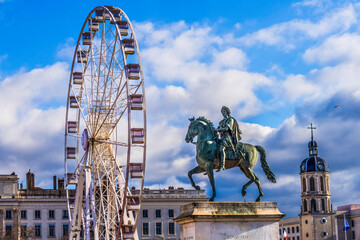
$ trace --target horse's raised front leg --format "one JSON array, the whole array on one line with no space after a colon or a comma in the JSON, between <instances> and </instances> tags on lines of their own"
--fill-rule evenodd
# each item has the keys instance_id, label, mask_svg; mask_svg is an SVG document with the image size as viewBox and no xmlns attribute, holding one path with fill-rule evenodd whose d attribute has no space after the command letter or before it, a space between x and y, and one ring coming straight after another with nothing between
<instances>
[{"instance_id":1,"label":"horse's raised front leg","mask_svg":"<svg viewBox=\"0 0 360 240\"><path fill-rule=\"evenodd\" d=\"M216 196L215 182L214 180L213 169L212 164L211 166L210 164L206 166L206 172L208 176L210 183L211 184L213 193L211 198L208 200L212 202Z\"/></svg>"},{"instance_id":2,"label":"horse's raised front leg","mask_svg":"<svg viewBox=\"0 0 360 240\"><path fill-rule=\"evenodd\" d=\"M206 171L198 166L188 172L188 176L190 180L191 184L196 190L200 190L200 187L194 183L192 176L194 174L200 173Z\"/></svg>"}]
</instances>

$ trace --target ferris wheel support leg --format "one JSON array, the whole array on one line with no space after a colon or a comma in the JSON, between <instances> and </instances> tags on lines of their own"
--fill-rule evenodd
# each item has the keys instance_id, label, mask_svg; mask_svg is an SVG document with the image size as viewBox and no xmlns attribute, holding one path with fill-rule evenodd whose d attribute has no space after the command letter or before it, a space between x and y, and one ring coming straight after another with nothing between
<instances>
[{"instance_id":1,"label":"ferris wheel support leg","mask_svg":"<svg viewBox=\"0 0 360 240\"><path fill-rule=\"evenodd\" d=\"M84 211L85 219L85 238L86 240L90 239L90 223L91 219L90 214L90 201L91 181L91 177L90 168L91 167L87 166L85 168L85 213Z\"/></svg>"},{"instance_id":2,"label":"ferris wheel support leg","mask_svg":"<svg viewBox=\"0 0 360 240\"><path fill-rule=\"evenodd\" d=\"M90 201L92 212L93 232L94 230L94 240L98 240L98 235L99 237L97 223L96 219L97 219L96 215L95 204L95 197L93 191L93 184L91 181L90 186Z\"/></svg>"},{"instance_id":3,"label":"ferris wheel support leg","mask_svg":"<svg viewBox=\"0 0 360 240\"><path fill-rule=\"evenodd\" d=\"M79 179L78 181L78 185L75 198L75 204L73 213L73 217L71 221L71 228L69 236L69 240L78 239L76 240L80 239L80 233L82 221L81 220L83 211L82 206L83 193L84 183L84 171L83 167L80 171Z\"/></svg>"}]
</instances>

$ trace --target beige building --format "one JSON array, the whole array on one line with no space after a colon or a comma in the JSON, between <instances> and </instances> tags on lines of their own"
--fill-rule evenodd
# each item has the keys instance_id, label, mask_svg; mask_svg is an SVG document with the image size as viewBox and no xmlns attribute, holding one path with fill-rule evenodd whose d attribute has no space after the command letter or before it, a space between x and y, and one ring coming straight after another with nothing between
<instances>
[{"instance_id":1,"label":"beige building","mask_svg":"<svg viewBox=\"0 0 360 240\"><path fill-rule=\"evenodd\" d=\"M140 214L139 219L137 224L137 228L139 239L148 240L164 239L169 240L180 240L180 225L176 223L172 220L179 215L180 210L180 206L197 201L208 201L205 194L205 190L186 190L183 188L178 188L170 187L167 189L152 190L145 187L143 194ZM132 193L138 193L138 190L132 189Z\"/></svg>"},{"instance_id":2,"label":"beige building","mask_svg":"<svg viewBox=\"0 0 360 240\"><path fill-rule=\"evenodd\" d=\"M66 238L68 234L69 224L69 220L66 202L66 195L63 186L63 180L59 178L58 183L61 188L56 189L56 177L54 177L54 185L53 189L42 189L35 186L35 175L28 170L26 182L27 182L26 190L22 188L22 183L18 189L19 178L14 173L10 175L0 175L0 239L59 239Z\"/></svg>"},{"instance_id":3,"label":"beige building","mask_svg":"<svg viewBox=\"0 0 360 240\"><path fill-rule=\"evenodd\" d=\"M318 146L317 142L313 140L313 133L311 133L311 140L308 145L309 151L309 157L303 160L300 166L301 198L302 202L300 216L281 220L279 232L282 237L282 228L284 228L290 240L316 240L320 239L335 240L353 239L360 240L360 205L348 205L339 207L333 212L330 195L329 174L328 165L326 161L318 156ZM345 216L350 227L349 231L343 231L344 225L344 218ZM280 237L281 240L287 238Z\"/></svg>"}]
</instances>

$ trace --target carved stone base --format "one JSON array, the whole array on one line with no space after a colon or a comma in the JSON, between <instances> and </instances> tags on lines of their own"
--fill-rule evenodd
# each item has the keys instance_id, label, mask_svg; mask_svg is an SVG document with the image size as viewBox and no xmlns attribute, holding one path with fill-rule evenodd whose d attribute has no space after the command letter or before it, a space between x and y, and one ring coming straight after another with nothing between
<instances>
[{"instance_id":1,"label":"carved stone base","mask_svg":"<svg viewBox=\"0 0 360 240\"><path fill-rule=\"evenodd\" d=\"M257 240L279 240L279 220L286 215L278 210L276 202L250 202L246 203L228 202L208 202L202 203L198 202L181 206L180 215L175 220L181 226L181 240L236 240L240 239Z\"/></svg>"}]
</instances>

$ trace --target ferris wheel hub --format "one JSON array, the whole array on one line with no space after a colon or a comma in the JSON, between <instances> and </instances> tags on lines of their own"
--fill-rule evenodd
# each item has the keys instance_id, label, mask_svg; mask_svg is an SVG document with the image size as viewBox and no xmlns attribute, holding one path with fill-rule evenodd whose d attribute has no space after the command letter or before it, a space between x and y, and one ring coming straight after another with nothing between
<instances>
[{"instance_id":1,"label":"ferris wheel hub","mask_svg":"<svg viewBox=\"0 0 360 240\"><path fill-rule=\"evenodd\" d=\"M81 143L82 145L84 150L86 151L88 149L89 143L89 138L87 129L84 129L83 134L82 132Z\"/></svg>"}]
</instances>

